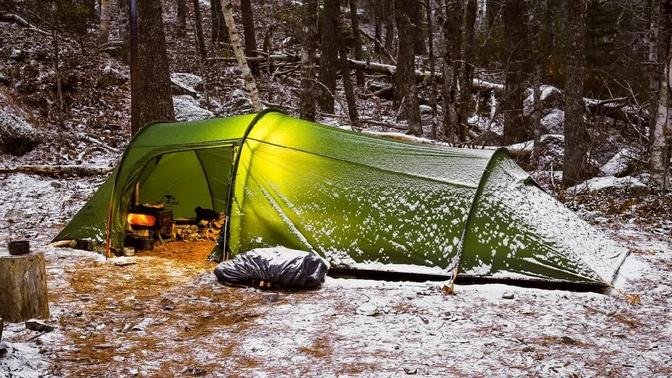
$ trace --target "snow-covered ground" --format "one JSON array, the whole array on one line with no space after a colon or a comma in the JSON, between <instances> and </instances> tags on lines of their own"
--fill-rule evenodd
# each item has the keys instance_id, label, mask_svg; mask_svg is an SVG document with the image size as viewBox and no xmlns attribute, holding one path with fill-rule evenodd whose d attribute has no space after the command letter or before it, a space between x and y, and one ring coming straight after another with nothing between
<instances>
[{"instance_id":1,"label":"snow-covered ground","mask_svg":"<svg viewBox=\"0 0 672 378\"><path fill-rule=\"evenodd\" d=\"M43 248L47 254L51 312L56 331L44 334L26 330L24 324L7 324L3 337L9 353L0 359L0 376L25 377L52 376L161 376L184 375L228 376L327 375L388 376L392 375L469 376L672 376L672 284L669 279L672 268L672 250L668 235L651 232L635 222L602 222L599 226L632 251L611 295L534 289L492 284L457 286L454 296L445 294L440 284L336 279L328 278L320 290L295 293L273 292L225 287L217 284L206 259L187 256L138 255L129 266L118 266L105 262L99 255L64 249ZM39 245L45 245L103 179L56 179L22 175L5 175L0 181L0 240L22 229ZM627 301L625 294L639 294L639 304L632 295Z\"/></svg>"}]
</instances>

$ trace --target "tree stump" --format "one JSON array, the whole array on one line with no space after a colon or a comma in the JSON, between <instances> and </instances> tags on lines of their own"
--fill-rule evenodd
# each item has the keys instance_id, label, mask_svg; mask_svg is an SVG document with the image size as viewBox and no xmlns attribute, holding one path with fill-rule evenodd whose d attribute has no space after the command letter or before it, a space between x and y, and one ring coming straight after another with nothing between
<instances>
[{"instance_id":1,"label":"tree stump","mask_svg":"<svg viewBox=\"0 0 672 378\"><path fill-rule=\"evenodd\" d=\"M0 317L10 322L20 322L33 318L44 319L49 317L49 312L47 294L45 260L42 252L32 252L28 254L19 256L11 256L6 248L0 248Z\"/></svg>"}]
</instances>

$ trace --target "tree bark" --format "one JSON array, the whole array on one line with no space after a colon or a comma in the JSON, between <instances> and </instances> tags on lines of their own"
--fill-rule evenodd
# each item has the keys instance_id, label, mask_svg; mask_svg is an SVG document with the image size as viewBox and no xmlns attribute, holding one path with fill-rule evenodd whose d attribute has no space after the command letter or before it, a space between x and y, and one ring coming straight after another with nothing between
<instances>
[{"instance_id":1,"label":"tree bark","mask_svg":"<svg viewBox=\"0 0 672 378\"><path fill-rule=\"evenodd\" d=\"M394 8L394 1L390 0L384 0L385 33L385 37L384 46L388 51L393 51L395 33L394 16L395 13Z\"/></svg>"},{"instance_id":2,"label":"tree bark","mask_svg":"<svg viewBox=\"0 0 672 378\"><path fill-rule=\"evenodd\" d=\"M431 0L425 0L427 24L427 31L428 49L430 69L430 85L431 89L430 94L430 105L432 109L432 138L437 138L437 101L438 95L436 79L435 59L433 37L433 9Z\"/></svg>"},{"instance_id":3,"label":"tree bark","mask_svg":"<svg viewBox=\"0 0 672 378\"><path fill-rule=\"evenodd\" d=\"M345 93L348 110L348 117L352 127L359 127L359 119L356 101L356 96L353 88L350 69L347 56L347 49L344 42L339 43L339 60L342 76L342 80ZM343 33L341 33L341 40L343 37Z\"/></svg>"},{"instance_id":4,"label":"tree bark","mask_svg":"<svg viewBox=\"0 0 672 378\"><path fill-rule=\"evenodd\" d=\"M408 7L408 13L411 24L411 31L413 38L413 44L415 55L420 56L426 54L425 37L423 30L423 24L422 5L419 0L406 0L405 2Z\"/></svg>"},{"instance_id":5,"label":"tree bark","mask_svg":"<svg viewBox=\"0 0 672 378\"><path fill-rule=\"evenodd\" d=\"M33 252L26 255L12 256L7 253L0 252L0 297L0 317L11 322L20 322L34 318L41 319L49 318L46 277L45 260L41 252Z\"/></svg>"},{"instance_id":6,"label":"tree bark","mask_svg":"<svg viewBox=\"0 0 672 378\"><path fill-rule=\"evenodd\" d=\"M357 0L349 0L350 16L351 20L352 34L352 47L354 55L354 59L358 60L362 60L362 44L360 36L359 23L358 9L357 4ZM364 86L364 75L360 70L356 70L356 80L358 86Z\"/></svg>"},{"instance_id":7,"label":"tree bark","mask_svg":"<svg viewBox=\"0 0 672 378\"><path fill-rule=\"evenodd\" d=\"M476 0L466 0L464 10L462 32L462 46L461 57L462 63L460 89L460 101L458 117L459 132L460 140L464 142L468 140L468 125L467 120L472 109L471 87L474 69L473 63L474 57L474 43L476 14L477 8Z\"/></svg>"},{"instance_id":8,"label":"tree bark","mask_svg":"<svg viewBox=\"0 0 672 378\"><path fill-rule=\"evenodd\" d=\"M100 17L99 30L98 41L99 45L107 44L109 37L109 30L111 17L110 0L100 0Z\"/></svg>"},{"instance_id":9,"label":"tree bark","mask_svg":"<svg viewBox=\"0 0 672 378\"><path fill-rule=\"evenodd\" d=\"M505 79L505 92L502 104L502 111L504 115L504 127L503 140L504 144L511 144L529 140L529 133L523 119L523 104L526 85L525 78L524 65L529 56L528 49L527 7L525 2L517 0L505 0L503 14L509 60Z\"/></svg>"},{"instance_id":10,"label":"tree bark","mask_svg":"<svg viewBox=\"0 0 672 378\"><path fill-rule=\"evenodd\" d=\"M395 0L395 13L396 21L399 37L399 45L397 59L397 68L395 76L395 91L394 104L395 108L401 108L401 114L409 121L409 132L414 135L422 136L422 130L415 76L414 27L411 21L413 3L402 0Z\"/></svg>"},{"instance_id":11,"label":"tree bark","mask_svg":"<svg viewBox=\"0 0 672 378\"><path fill-rule=\"evenodd\" d=\"M315 80L315 67L314 65L315 59L317 28L318 0L303 0L301 11L303 29L301 51L301 68L302 72L301 81L300 104L300 114L303 119L314 121L316 116L315 107L315 98L317 93Z\"/></svg>"},{"instance_id":12,"label":"tree bark","mask_svg":"<svg viewBox=\"0 0 672 378\"><path fill-rule=\"evenodd\" d=\"M171 94L171 89L168 60L163 26L161 2L157 1L138 1L138 52L137 56L138 76L133 78L137 85L132 85L132 94L135 98L132 109L133 120L132 129L133 134L146 125L153 122L174 120L174 112Z\"/></svg>"},{"instance_id":13,"label":"tree bark","mask_svg":"<svg viewBox=\"0 0 672 378\"><path fill-rule=\"evenodd\" d=\"M207 53L202 25L202 18L200 8L199 0L192 0L193 11L193 15L194 31L196 41L197 51L200 57L203 59L206 57ZM211 2L215 3L216 1Z\"/></svg>"},{"instance_id":14,"label":"tree bark","mask_svg":"<svg viewBox=\"0 0 672 378\"><path fill-rule=\"evenodd\" d=\"M221 5L219 0L211 0L211 13L212 25L211 34L212 46L213 50L216 50L220 43L230 43L229 35L226 23L223 14Z\"/></svg>"},{"instance_id":15,"label":"tree bark","mask_svg":"<svg viewBox=\"0 0 672 378\"><path fill-rule=\"evenodd\" d=\"M669 180L670 140L672 136L672 84L672 54L668 49L663 74L660 78L659 90L657 104L658 104L653 128L651 146L651 172L654 179L661 187L665 192L669 187Z\"/></svg>"},{"instance_id":16,"label":"tree bark","mask_svg":"<svg viewBox=\"0 0 672 378\"><path fill-rule=\"evenodd\" d=\"M332 113L334 112L334 95L336 88L336 68L338 64L338 57L337 36L339 24L340 8L340 0L325 0L324 7L321 18L321 40L320 47L321 51L319 71L320 93L318 100L319 107L322 111Z\"/></svg>"},{"instance_id":17,"label":"tree bark","mask_svg":"<svg viewBox=\"0 0 672 378\"><path fill-rule=\"evenodd\" d=\"M534 72L532 77L533 97L534 108L532 114L532 126L534 133L533 155L532 164L536 168L540 151L540 141L543 131L541 127L541 121L543 106L541 99L541 83L543 75L543 52L541 30L541 19L546 11L546 0L538 0L535 6L531 11L532 15L531 20L531 33L533 50L531 56L534 63Z\"/></svg>"},{"instance_id":18,"label":"tree bark","mask_svg":"<svg viewBox=\"0 0 672 378\"><path fill-rule=\"evenodd\" d=\"M258 112L262 110L261 100L260 102L259 94L254 77L248 65L241 42L240 37L235 28L235 23L232 11L232 6L230 0L221 0L220 6L222 10L225 22L229 32L229 38L240 68L242 76L244 80L246 89L248 91L253 109Z\"/></svg>"},{"instance_id":19,"label":"tree bark","mask_svg":"<svg viewBox=\"0 0 672 378\"><path fill-rule=\"evenodd\" d=\"M446 0L445 7L443 14L443 61L442 84L441 88L442 96L443 120L442 127L439 128L438 139L452 143L457 143L459 140L458 107L458 93L459 59L461 41L460 37L461 21L462 17L461 4L460 0Z\"/></svg>"},{"instance_id":20,"label":"tree bark","mask_svg":"<svg viewBox=\"0 0 672 378\"><path fill-rule=\"evenodd\" d=\"M251 0L240 0L244 39L244 51L246 56L252 57L256 56L256 41L254 21ZM249 62L251 71L254 75L258 75L258 64L255 62Z\"/></svg>"},{"instance_id":21,"label":"tree bark","mask_svg":"<svg viewBox=\"0 0 672 378\"><path fill-rule=\"evenodd\" d=\"M177 2L176 26L177 30L177 36L183 37L186 33L186 12L187 14L186 0L176 0Z\"/></svg>"},{"instance_id":22,"label":"tree bark","mask_svg":"<svg viewBox=\"0 0 672 378\"><path fill-rule=\"evenodd\" d=\"M588 146L588 137L583 120L584 112L583 87L585 59L585 41L587 5L586 0L568 0L566 4L567 16L567 29L568 43L566 47L566 70L572 74L567 76L564 93L565 97L565 151L563 163L563 186L573 186L583 179L582 173L586 161Z\"/></svg>"}]
</instances>

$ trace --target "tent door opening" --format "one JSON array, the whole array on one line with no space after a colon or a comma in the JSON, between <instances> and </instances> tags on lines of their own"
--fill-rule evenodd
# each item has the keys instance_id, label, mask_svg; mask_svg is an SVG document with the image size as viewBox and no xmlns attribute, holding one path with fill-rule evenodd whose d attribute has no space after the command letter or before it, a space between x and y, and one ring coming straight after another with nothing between
<instances>
[{"instance_id":1,"label":"tent door opening","mask_svg":"<svg viewBox=\"0 0 672 378\"><path fill-rule=\"evenodd\" d=\"M219 234L225 219L229 194L234 150L232 145L166 152L153 158L144 166L135 185L134 198L126 212L127 232L124 245L139 250L153 249L154 241L159 240L162 244L167 241L201 242L211 248Z\"/></svg>"}]
</instances>

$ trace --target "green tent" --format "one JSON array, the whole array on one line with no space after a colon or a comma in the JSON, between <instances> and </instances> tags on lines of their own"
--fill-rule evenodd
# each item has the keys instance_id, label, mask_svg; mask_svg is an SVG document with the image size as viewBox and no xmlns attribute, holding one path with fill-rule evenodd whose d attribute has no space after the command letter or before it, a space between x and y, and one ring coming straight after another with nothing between
<instances>
[{"instance_id":1,"label":"green tent","mask_svg":"<svg viewBox=\"0 0 672 378\"><path fill-rule=\"evenodd\" d=\"M141 202L158 202L170 195L176 202L173 208L176 217L193 216L196 205L230 215L219 245L229 257L258 247L281 246L317 252L336 267L359 271L425 273L446 276L459 267L460 277L505 281L514 280L609 286L628 253L543 191L503 150L462 149L393 140L311 123L270 110L257 114L182 123L158 123L147 126L133 138L115 171L55 240L93 239L104 243L113 251L119 251L124 242L126 215L137 183Z\"/></svg>"}]
</instances>

